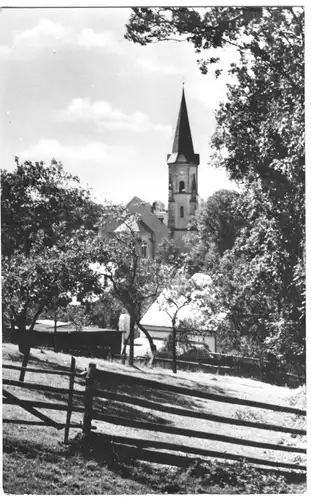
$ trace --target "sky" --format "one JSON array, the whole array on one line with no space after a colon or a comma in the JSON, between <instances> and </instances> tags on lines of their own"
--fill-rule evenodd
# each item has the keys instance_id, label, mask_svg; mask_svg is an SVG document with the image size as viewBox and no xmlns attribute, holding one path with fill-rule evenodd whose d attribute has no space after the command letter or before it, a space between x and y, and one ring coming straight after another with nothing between
<instances>
[{"instance_id":1,"label":"sky","mask_svg":"<svg viewBox=\"0 0 311 500\"><path fill-rule=\"evenodd\" d=\"M219 189L234 189L225 172L212 166L210 141L216 126L214 114L220 102L226 99L227 71L216 81L212 71L207 76L200 73L194 48L189 43L163 42L144 47L125 40L125 27L131 12L129 8L81 9L57 9L39 8L34 10L24 9L0 9L0 153L1 169L14 170L14 159L50 162L52 158L63 162L65 170L79 177L83 185L91 186L96 201L109 200L116 203L126 203L135 195L148 202L160 200L167 204L168 188L168 168L165 158L172 148L183 83L185 92L195 152L200 154L198 187L201 198L205 199ZM233 50L222 51L222 64L225 69L236 56Z\"/></svg>"}]
</instances>

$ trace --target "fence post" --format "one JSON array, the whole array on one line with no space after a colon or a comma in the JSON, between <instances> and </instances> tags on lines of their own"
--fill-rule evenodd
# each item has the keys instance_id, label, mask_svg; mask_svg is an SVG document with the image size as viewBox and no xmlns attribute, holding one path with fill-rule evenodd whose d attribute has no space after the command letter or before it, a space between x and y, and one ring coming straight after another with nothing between
<instances>
[{"instance_id":1,"label":"fence post","mask_svg":"<svg viewBox=\"0 0 311 500\"><path fill-rule=\"evenodd\" d=\"M70 376L69 381L69 389L68 404L66 420L64 439L64 444L68 444L69 433L70 427L70 421L72 412L73 392L75 373L76 361L74 357L72 357L71 360Z\"/></svg>"},{"instance_id":2,"label":"fence post","mask_svg":"<svg viewBox=\"0 0 311 500\"><path fill-rule=\"evenodd\" d=\"M96 364L92 363L89 363L86 379L86 385L84 401L85 406L85 410L83 422L83 434L88 435L91 429L92 413L92 403L94 392L95 387L94 386L95 378Z\"/></svg>"},{"instance_id":3,"label":"fence post","mask_svg":"<svg viewBox=\"0 0 311 500\"><path fill-rule=\"evenodd\" d=\"M27 367L30 355L29 351L28 353L27 351L24 355L22 363L22 365L20 373L19 381L24 381L26 369Z\"/></svg>"}]
</instances>

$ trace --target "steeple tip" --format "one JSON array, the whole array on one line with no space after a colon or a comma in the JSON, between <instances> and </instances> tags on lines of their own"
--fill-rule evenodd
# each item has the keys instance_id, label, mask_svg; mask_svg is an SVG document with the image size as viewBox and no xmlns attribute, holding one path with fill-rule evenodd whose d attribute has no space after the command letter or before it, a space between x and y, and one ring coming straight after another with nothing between
<instances>
[{"instance_id":1,"label":"steeple tip","mask_svg":"<svg viewBox=\"0 0 311 500\"><path fill-rule=\"evenodd\" d=\"M191 161L194 156L194 152L192 138L189 121L186 103L184 87L184 82L182 82L182 95L176 128L174 140L172 153L176 153L178 155L183 154L187 161Z\"/></svg>"}]
</instances>

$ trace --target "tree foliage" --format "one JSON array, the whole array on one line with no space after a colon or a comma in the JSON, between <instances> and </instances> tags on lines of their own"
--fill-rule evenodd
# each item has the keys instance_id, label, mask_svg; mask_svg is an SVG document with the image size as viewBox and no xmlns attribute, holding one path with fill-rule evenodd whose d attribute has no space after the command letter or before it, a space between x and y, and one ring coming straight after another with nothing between
<instances>
[{"instance_id":1,"label":"tree foliage","mask_svg":"<svg viewBox=\"0 0 311 500\"><path fill-rule=\"evenodd\" d=\"M172 329L172 334L169 340L172 348L172 369L173 373L177 373L177 355L176 348L178 337L178 333L177 328L179 320L179 314L182 309L190 304L193 299L193 284L183 273L178 273L170 282L169 289L164 289L160 298L160 307L167 314L171 321Z\"/></svg>"},{"instance_id":2,"label":"tree foliage","mask_svg":"<svg viewBox=\"0 0 311 500\"><path fill-rule=\"evenodd\" d=\"M203 264L207 266L216 286L219 303L229 310L222 329L224 345L244 352L249 347L256 354L275 353L290 365L303 366L305 359L305 133L304 114L304 8L290 7L216 7L203 9L167 8L134 9L127 27L126 38L144 45L154 41L175 39L191 43L200 57L199 63L203 74L214 66L216 78L220 73L221 48L234 47L239 58L229 68L231 78L226 99L216 112L217 128L213 140L215 164L228 172L230 178L240 183L240 194L235 213L245 222L236 236L233 246L222 252L214 244L215 250ZM199 237L192 254L199 256L205 235L205 228L199 225Z\"/></svg>"},{"instance_id":3,"label":"tree foliage","mask_svg":"<svg viewBox=\"0 0 311 500\"><path fill-rule=\"evenodd\" d=\"M87 248L75 238L68 239L66 243L62 241L62 249L56 246L48 247L43 244L44 235L33 245L27 256L23 253L16 251L9 257L4 257L2 261L2 295L4 315L12 330L16 330L20 340L20 345L27 342L26 330L30 331L34 329L36 321L43 312L52 309L65 308L75 296L82 303L86 300L87 296L95 293L99 293L101 289L98 277L91 269L89 265Z\"/></svg>"},{"instance_id":4,"label":"tree foliage","mask_svg":"<svg viewBox=\"0 0 311 500\"><path fill-rule=\"evenodd\" d=\"M60 232L65 235L78 228L96 229L96 223L101 215L101 206L96 204L92 201L90 191L82 187L78 178L66 172L60 162L52 160L50 166L40 162L26 162L21 165L16 157L16 168L11 172L1 169L1 207L2 229L2 255L10 256L15 250L22 250L27 256L38 232L41 231L42 245L52 247L61 236Z\"/></svg>"},{"instance_id":5,"label":"tree foliage","mask_svg":"<svg viewBox=\"0 0 311 500\"><path fill-rule=\"evenodd\" d=\"M156 259L164 264L167 264L173 266L177 269L181 269L184 265L185 255L180 252L180 249L176 243L172 238L165 238L157 245L156 252Z\"/></svg>"},{"instance_id":6,"label":"tree foliage","mask_svg":"<svg viewBox=\"0 0 311 500\"><path fill-rule=\"evenodd\" d=\"M66 308L74 296L83 303L90 294L99 293L101 289L98 276L90 267L88 240L94 236L94 230L90 230L89 216L95 224L102 209L90 200L90 192L80 186L79 179L65 172L62 165L54 160L47 166L42 162L20 164L16 158L16 169L12 172L1 170L1 180L2 242L2 288L4 323L17 332L20 346L25 345L25 353L29 349L27 331L33 330L37 320L44 311L47 315L51 309L55 311L59 308Z\"/></svg>"},{"instance_id":7,"label":"tree foliage","mask_svg":"<svg viewBox=\"0 0 311 500\"><path fill-rule=\"evenodd\" d=\"M271 352L285 359L289 366L294 360L298 366L304 364L305 348L304 285L305 212L304 207L305 186L304 149L304 107L303 10L268 9L260 23L261 29L250 33L262 49L249 61L244 60L232 67L238 83L230 87L227 102L221 105L217 115L218 126L213 142L219 153L225 148L226 156L218 155L218 165L227 169L232 179L243 180L244 187L238 209L245 217L247 222L227 259L231 262L232 271L226 274L225 279L232 279L233 291L228 297L236 332L248 332L247 336L251 342L255 341L260 352ZM233 280L234 266L239 270L238 275Z\"/></svg>"},{"instance_id":8,"label":"tree foliage","mask_svg":"<svg viewBox=\"0 0 311 500\"><path fill-rule=\"evenodd\" d=\"M217 191L204 202L203 202L198 212L191 222L191 228L197 230L188 234L186 238L189 252L185 260L189 268L192 272L207 271L213 266L213 261L218 259L223 255L225 251L232 248L239 232L244 223L242 214L237 211L239 199L239 194L235 191L223 190Z\"/></svg>"},{"instance_id":9,"label":"tree foliage","mask_svg":"<svg viewBox=\"0 0 311 500\"><path fill-rule=\"evenodd\" d=\"M176 267L164 263L159 256L155 259L142 257L142 241L140 231L140 222L139 215L134 215L122 206L106 206L107 212L101 234L93 244L92 259L100 265L100 272L110 286L112 295L119 301L129 314L131 319L131 329L129 337L130 343L130 362L133 363L133 352L134 330L135 324L141 329L147 338L150 344L151 353L155 353L156 349L151 336L144 326L140 322L143 315L152 302L156 299L163 287Z\"/></svg>"},{"instance_id":10,"label":"tree foliage","mask_svg":"<svg viewBox=\"0 0 311 500\"><path fill-rule=\"evenodd\" d=\"M212 280L206 273L202 273L189 276L185 268L177 272L170 280L167 288L164 289L158 300L160 308L167 314L171 321L172 333L168 340L168 347L172 350L173 368L173 372L176 373L177 367L177 344L184 349L191 346L193 341L193 337L202 344L204 344L205 337L215 333L219 323L226 313L221 309L215 295Z\"/></svg>"},{"instance_id":11,"label":"tree foliage","mask_svg":"<svg viewBox=\"0 0 311 500\"><path fill-rule=\"evenodd\" d=\"M92 325L96 325L101 328L105 328L118 329L119 319L122 312L124 308L110 290L105 290L105 288L100 296L99 300L90 305L88 312L88 316L90 320Z\"/></svg>"}]
</instances>

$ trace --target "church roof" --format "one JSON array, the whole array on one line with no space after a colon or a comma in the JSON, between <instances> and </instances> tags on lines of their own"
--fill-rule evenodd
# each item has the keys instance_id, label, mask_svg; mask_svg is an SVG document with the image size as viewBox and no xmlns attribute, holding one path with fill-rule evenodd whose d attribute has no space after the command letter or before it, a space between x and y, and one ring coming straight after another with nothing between
<instances>
[{"instance_id":1,"label":"church roof","mask_svg":"<svg viewBox=\"0 0 311 500\"><path fill-rule=\"evenodd\" d=\"M180 155L184 156L186 161L189 162L194 161L196 164L197 156L194 152L191 132L187 109L184 90L183 88L182 93L182 97L178 116L174 140L173 145L172 153L169 157L169 163L175 162Z\"/></svg>"},{"instance_id":2,"label":"church roof","mask_svg":"<svg viewBox=\"0 0 311 500\"><path fill-rule=\"evenodd\" d=\"M150 211L149 207L150 205L146 203L136 196L125 206L131 213L140 215L140 221L144 223L152 232L156 233L161 234L165 237L169 236L169 229L164 223L160 221L158 217Z\"/></svg>"},{"instance_id":3,"label":"church roof","mask_svg":"<svg viewBox=\"0 0 311 500\"><path fill-rule=\"evenodd\" d=\"M126 223L121 223L115 220L101 227L100 232L101 236L108 233L115 232L124 232L131 230L135 232L148 232L153 235L154 240L159 241L163 238L168 237L170 233L168 228L155 214L151 212L151 205L145 202L136 196L134 196L126 205L127 210L132 214Z\"/></svg>"},{"instance_id":4,"label":"church roof","mask_svg":"<svg viewBox=\"0 0 311 500\"><path fill-rule=\"evenodd\" d=\"M125 222L120 224L114 231L114 232L118 232L123 233L123 232L127 233L134 232L141 232L141 231L146 229L145 225L141 221L136 219L134 214Z\"/></svg>"},{"instance_id":5,"label":"church roof","mask_svg":"<svg viewBox=\"0 0 311 500\"><path fill-rule=\"evenodd\" d=\"M192 139L187 109L184 91L184 88L182 91L182 97L180 107L174 139L173 148L172 153L183 153L186 157L191 156L194 154L193 144Z\"/></svg>"}]
</instances>

